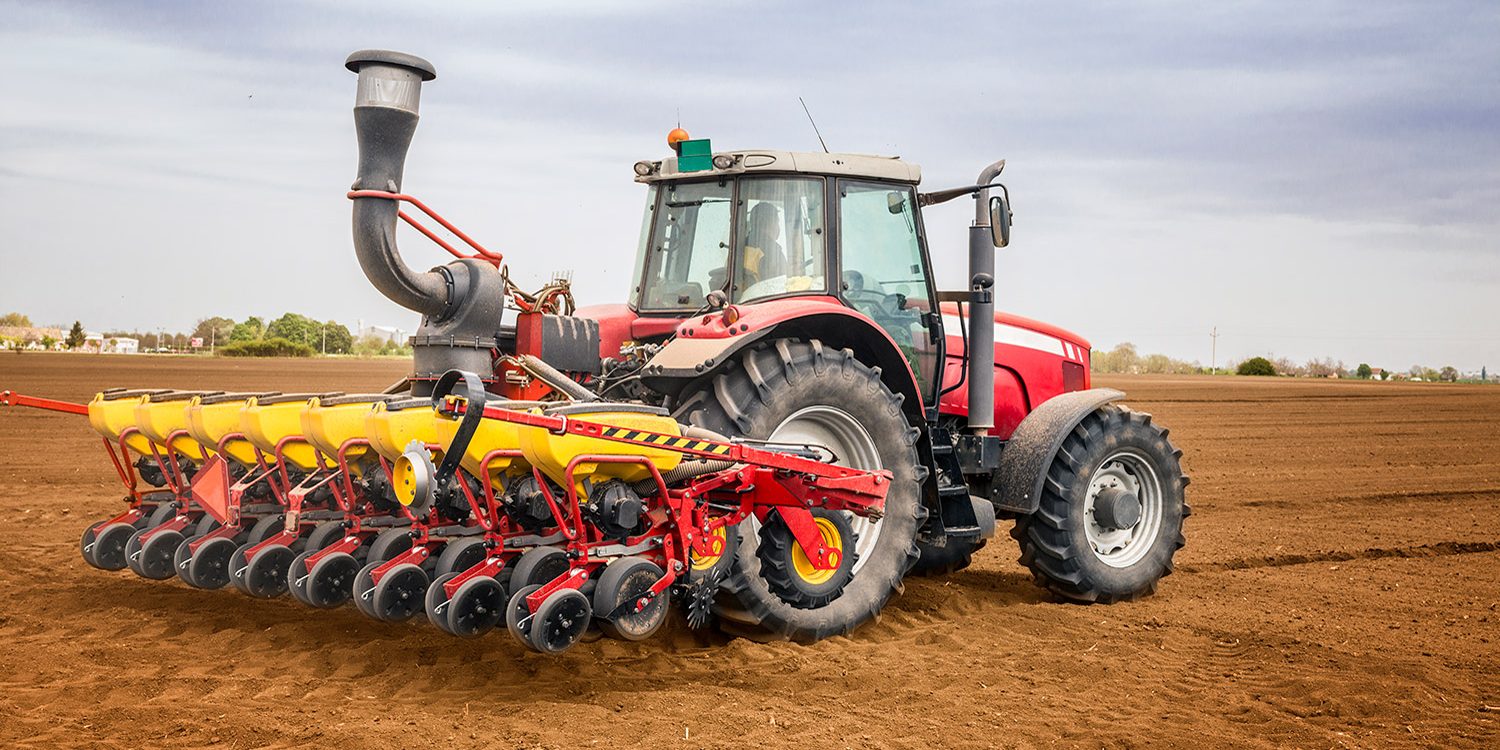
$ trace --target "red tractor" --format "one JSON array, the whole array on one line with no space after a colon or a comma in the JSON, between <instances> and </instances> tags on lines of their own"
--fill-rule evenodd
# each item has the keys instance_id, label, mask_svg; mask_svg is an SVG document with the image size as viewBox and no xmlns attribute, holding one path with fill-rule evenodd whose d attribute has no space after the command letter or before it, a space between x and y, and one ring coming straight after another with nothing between
<instances>
[{"instance_id":1,"label":"red tractor","mask_svg":"<svg viewBox=\"0 0 1500 750\"><path fill-rule=\"evenodd\" d=\"M1186 479L1165 429L1118 403L1124 393L1090 387L1089 343L1067 330L994 310L994 254L1009 243L1011 212L999 162L983 170L974 185L923 193L918 166L892 157L762 150L720 151L677 130L668 141L675 155L635 163L635 178L648 191L630 294L625 303L573 309L564 284L524 295L511 283L497 254L482 250L430 271L416 273L401 260L394 235L402 201L422 205L401 192L402 165L416 125L420 88L436 74L426 60L392 51L361 51L346 62L360 76L355 114L360 145L359 175L352 192L356 252L367 277L390 299L425 316L414 344L413 396L427 395L449 369L479 373L485 390L513 399L535 399L556 391L578 399L634 403L664 409L679 422L740 444L820 456L842 466L891 472L893 480L879 514L824 513L817 520L826 541L852 553L852 563L832 571L769 547L787 544L786 535L763 534L752 517L735 529L728 564L703 603L728 632L808 641L850 631L874 617L910 573L945 573L964 568L1005 517L1037 582L1070 602L1115 602L1151 594L1182 545ZM976 202L968 249L969 288L950 292L936 288L921 208L964 196Z\"/></svg>"}]
</instances>

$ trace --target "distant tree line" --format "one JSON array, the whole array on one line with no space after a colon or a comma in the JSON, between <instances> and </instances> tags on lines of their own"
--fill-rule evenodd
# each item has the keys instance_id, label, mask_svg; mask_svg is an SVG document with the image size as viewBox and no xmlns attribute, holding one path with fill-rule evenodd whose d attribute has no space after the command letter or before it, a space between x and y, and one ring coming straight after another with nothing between
<instances>
[{"instance_id":1,"label":"distant tree line","mask_svg":"<svg viewBox=\"0 0 1500 750\"><path fill-rule=\"evenodd\" d=\"M335 321L320 322L308 316L289 312L269 321L253 316L238 322L230 318L217 316L200 319L192 331L171 333L159 331L109 330L100 334L107 344L123 338L135 339L142 351L170 350L183 352L210 351L228 356L313 356L319 354L369 356L392 355L409 355L411 350L402 342L375 335L355 336L346 326ZM69 350L84 347L87 335L80 321L75 321L62 340ZM9 341L9 337L0 337L0 347L15 346L19 348L35 342L49 349L59 342L50 335ZM12 312L0 315L0 327L33 328L33 323L27 315ZM201 339L201 347L192 347L192 339Z\"/></svg>"},{"instance_id":2,"label":"distant tree line","mask_svg":"<svg viewBox=\"0 0 1500 750\"><path fill-rule=\"evenodd\" d=\"M1313 358L1301 364L1285 357L1256 356L1240 361L1231 361L1217 371L1196 361L1189 362L1172 358L1162 354L1140 354L1135 344L1124 342L1109 350L1095 350L1092 354L1092 370L1097 373L1146 374L1234 374L1246 376L1270 376L1391 380L1418 380L1432 382L1489 382L1488 368L1482 368L1477 377L1472 374L1466 379L1455 367L1447 366L1437 369L1416 365L1405 371L1396 372L1361 363L1349 370L1342 361L1331 358Z\"/></svg>"}]
</instances>

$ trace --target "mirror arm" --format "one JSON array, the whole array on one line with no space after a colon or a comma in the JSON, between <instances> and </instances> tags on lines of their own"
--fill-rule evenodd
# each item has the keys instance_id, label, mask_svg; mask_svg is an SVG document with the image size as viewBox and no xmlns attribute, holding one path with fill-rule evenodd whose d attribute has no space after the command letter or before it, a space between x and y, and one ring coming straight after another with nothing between
<instances>
[{"instance_id":1,"label":"mirror arm","mask_svg":"<svg viewBox=\"0 0 1500 750\"><path fill-rule=\"evenodd\" d=\"M925 206L941 204L962 196L972 194L985 189L997 186L1003 186L998 182L985 183L918 194L918 206Z\"/></svg>"}]
</instances>

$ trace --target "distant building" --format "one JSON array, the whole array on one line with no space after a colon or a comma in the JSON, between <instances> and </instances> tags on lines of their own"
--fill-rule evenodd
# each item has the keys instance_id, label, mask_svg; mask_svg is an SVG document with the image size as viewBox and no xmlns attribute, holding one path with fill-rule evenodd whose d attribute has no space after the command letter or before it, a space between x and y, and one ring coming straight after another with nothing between
<instances>
[{"instance_id":1,"label":"distant building","mask_svg":"<svg viewBox=\"0 0 1500 750\"><path fill-rule=\"evenodd\" d=\"M105 338L102 334L88 333L85 337L85 342L82 348L87 351L103 353L136 354L139 350L139 341L133 338L125 337L115 337Z\"/></svg>"}]
</instances>

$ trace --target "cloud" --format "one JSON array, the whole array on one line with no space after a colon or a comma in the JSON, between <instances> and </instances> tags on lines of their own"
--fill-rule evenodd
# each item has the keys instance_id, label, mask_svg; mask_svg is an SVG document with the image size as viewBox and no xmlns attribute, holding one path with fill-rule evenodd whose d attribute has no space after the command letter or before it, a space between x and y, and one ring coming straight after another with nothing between
<instances>
[{"instance_id":1,"label":"cloud","mask_svg":"<svg viewBox=\"0 0 1500 750\"><path fill-rule=\"evenodd\" d=\"M321 317L398 323L411 317L373 292L354 269L342 192L353 175L352 76L341 65L349 50L385 46L427 55L437 66L407 171L407 185L486 243L506 249L523 284L570 268L583 301L619 300L634 247L642 192L627 171L635 159L663 153L662 136L678 120L719 147L818 147L796 98L803 95L834 150L899 154L923 164L928 186L961 185L992 159L1004 156L1017 213L1016 242L1000 256L1002 306L1076 329L1102 345L1125 339L1180 356L1197 356L1212 324L1221 326L1220 353L1270 346L1289 356L1408 361L1418 349L1466 368L1500 360L1487 301L1500 294L1500 138L1500 8L1490 3L1356 4L1001 4L863 2L855 9L807 4L530 3L514 4L305 3L1 3L0 58L9 72L0 121L0 265L15 272L0 277L0 303L52 321L83 317L92 327L187 327L195 316L303 311ZM934 208L927 223L941 279L961 285L968 203ZM403 245L416 265L441 259L412 238ZM60 296L34 280L66 277L74 291Z\"/></svg>"}]
</instances>

